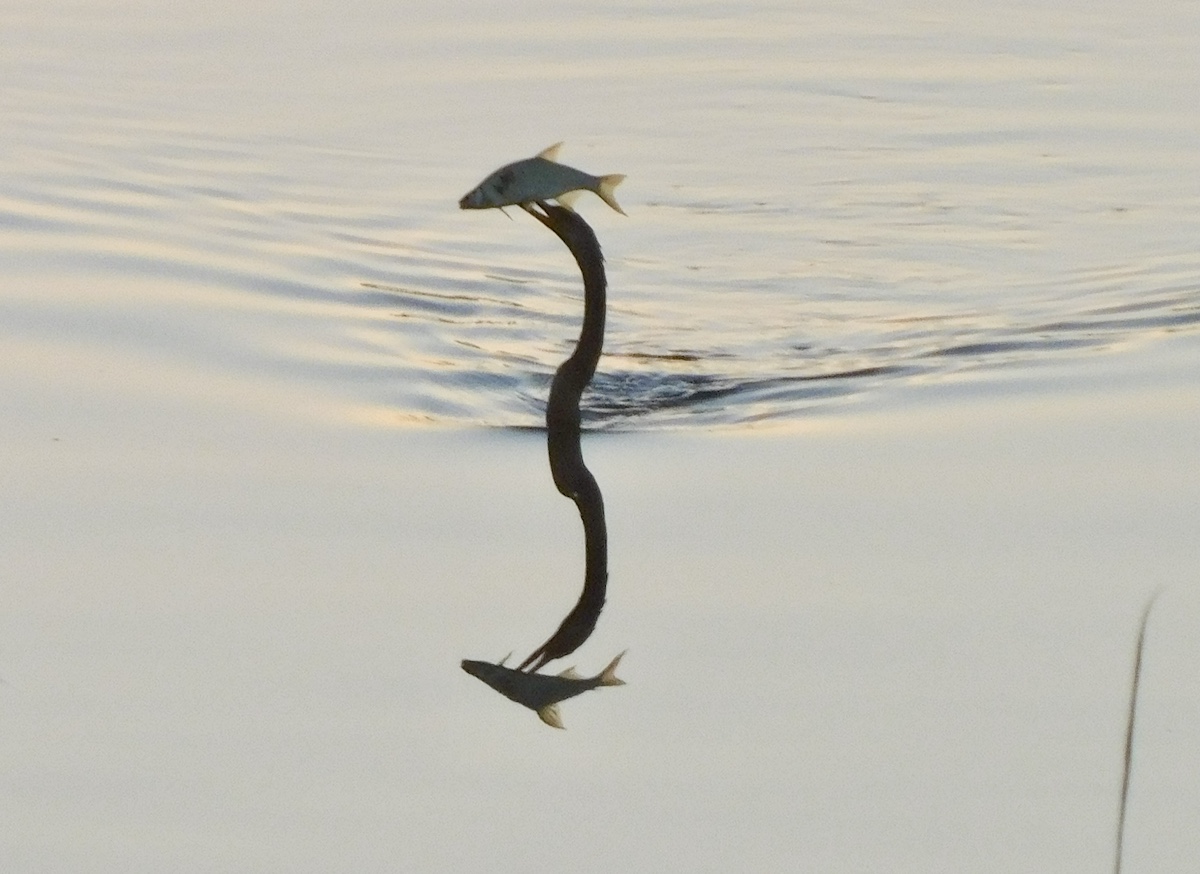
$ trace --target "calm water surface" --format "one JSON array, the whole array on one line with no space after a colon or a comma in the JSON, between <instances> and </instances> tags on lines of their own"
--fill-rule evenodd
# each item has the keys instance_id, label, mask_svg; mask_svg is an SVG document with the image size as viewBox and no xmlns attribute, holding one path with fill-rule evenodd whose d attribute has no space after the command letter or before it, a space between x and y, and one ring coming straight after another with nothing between
<instances>
[{"instance_id":1,"label":"calm water surface","mask_svg":"<svg viewBox=\"0 0 1200 874\"><path fill-rule=\"evenodd\" d=\"M95 344L196 373L304 390L334 415L380 422L538 426L550 374L573 342L581 311L577 274L559 244L523 214L460 213L456 199L494 167L565 138L564 160L593 172L625 172L623 219L590 197L580 204L607 249L611 289L607 352L584 408L591 427L637 429L785 422L851 399L877 398L920 382L1054 380L1057 373L1200 326L1200 6L1179 2L1144 7L906 3L883 12L871 4L638 4L398 5L367 1L341 7L225 4L184 13L168 3L4 4L1 31L0 246L4 332L26 344ZM61 280L61 295L32 291L31 276Z\"/></svg>"},{"instance_id":2,"label":"calm water surface","mask_svg":"<svg viewBox=\"0 0 1200 874\"><path fill-rule=\"evenodd\" d=\"M2 871L542 871L761 871L1109 871L1133 641L1145 596L1164 586L1149 634L1127 844L1134 871L1191 873L1200 854L1197 692L1196 373L1200 356L1200 3L1071 3L511 2L3 0L0 12L0 866ZM573 700L559 734L460 672L459 659L529 652L579 593L579 520L548 482L542 435L482 430L539 426L549 378L580 326L579 278L560 244L527 216L459 212L457 199L495 167L561 140L567 163L630 177L618 192L628 219L586 196L579 205L606 247L611 278L608 347L584 413L591 428L674 432L589 441L585 453L605 491L611 535L611 603L577 664L589 674L628 645L626 687ZM803 433L742 435L768 425Z\"/></svg>"}]
</instances>

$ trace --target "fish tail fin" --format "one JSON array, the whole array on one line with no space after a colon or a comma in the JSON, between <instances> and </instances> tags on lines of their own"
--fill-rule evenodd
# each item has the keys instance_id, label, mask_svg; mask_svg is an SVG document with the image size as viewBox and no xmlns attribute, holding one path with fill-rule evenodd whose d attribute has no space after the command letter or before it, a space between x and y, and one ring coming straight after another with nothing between
<instances>
[{"instance_id":1,"label":"fish tail fin","mask_svg":"<svg viewBox=\"0 0 1200 874\"><path fill-rule=\"evenodd\" d=\"M540 719L549 726L561 729L565 729L557 705L552 703L538 710L537 713Z\"/></svg>"},{"instance_id":2,"label":"fish tail fin","mask_svg":"<svg viewBox=\"0 0 1200 874\"><path fill-rule=\"evenodd\" d=\"M599 685L604 686L612 686L623 685L626 683L615 675L615 670L626 652L623 652L615 657L612 661L602 672L599 678Z\"/></svg>"},{"instance_id":3,"label":"fish tail fin","mask_svg":"<svg viewBox=\"0 0 1200 874\"><path fill-rule=\"evenodd\" d=\"M614 189L618 185L626 178L624 174L610 174L598 178L599 182L596 193L612 208L619 213L623 215L627 215L617 202L614 195Z\"/></svg>"}]
</instances>

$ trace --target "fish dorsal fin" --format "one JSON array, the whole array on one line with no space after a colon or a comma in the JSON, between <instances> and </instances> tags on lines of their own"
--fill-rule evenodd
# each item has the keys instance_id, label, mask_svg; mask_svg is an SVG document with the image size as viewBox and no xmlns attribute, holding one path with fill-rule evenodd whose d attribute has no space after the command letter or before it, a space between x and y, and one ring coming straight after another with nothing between
<instances>
[{"instance_id":1,"label":"fish dorsal fin","mask_svg":"<svg viewBox=\"0 0 1200 874\"><path fill-rule=\"evenodd\" d=\"M539 718L546 724L559 729L563 729L566 727L562 723L557 704L549 704L537 711Z\"/></svg>"},{"instance_id":2,"label":"fish dorsal fin","mask_svg":"<svg viewBox=\"0 0 1200 874\"><path fill-rule=\"evenodd\" d=\"M558 153L563 144L563 140L550 146L538 153L536 157L551 161L556 161Z\"/></svg>"},{"instance_id":3,"label":"fish dorsal fin","mask_svg":"<svg viewBox=\"0 0 1200 874\"><path fill-rule=\"evenodd\" d=\"M565 192L557 196L555 200L566 209L574 211L573 205L581 193L581 189Z\"/></svg>"},{"instance_id":4,"label":"fish dorsal fin","mask_svg":"<svg viewBox=\"0 0 1200 874\"><path fill-rule=\"evenodd\" d=\"M508 659L512 657L513 653L511 652L503 658L497 662L497 667L503 667Z\"/></svg>"},{"instance_id":5,"label":"fish dorsal fin","mask_svg":"<svg viewBox=\"0 0 1200 874\"><path fill-rule=\"evenodd\" d=\"M558 674L557 676L561 678L574 680L581 679L581 677L577 672L574 666L567 668Z\"/></svg>"}]
</instances>

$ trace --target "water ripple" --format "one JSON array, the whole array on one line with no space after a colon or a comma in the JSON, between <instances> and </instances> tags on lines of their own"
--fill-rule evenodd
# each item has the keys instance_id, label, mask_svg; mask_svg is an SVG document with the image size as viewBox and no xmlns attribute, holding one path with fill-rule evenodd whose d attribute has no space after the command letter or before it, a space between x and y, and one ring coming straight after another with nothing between
<instances>
[{"instance_id":1,"label":"water ripple","mask_svg":"<svg viewBox=\"0 0 1200 874\"><path fill-rule=\"evenodd\" d=\"M556 365L571 351L581 316L578 274L561 248L519 213L513 219L459 213L441 183L411 193L399 207L372 174L394 165L387 156L320 150L297 144L161 139L136 143L113 134L107 144L41 155L33 170L16 176L0 198L0 249L12 271L53 269L63 275L129 277L160 284L173 299L169 318L187 320L200 310L217 313L185 358L235 361L245 379L287 377L376 412L376 421L540 428L547 388ZM1006 207L971 211L899 191L878 191L873 198L840 196L813 206L714 192L662 192L621 224L602 214L597 224L609 258L610 305L605 356L582 405L586 427L607 430L737 426L793 420L850 400L940 379L1001 380L1013 367L1049 366L1200 326L1200 258L1187 251L1048 273L1037 259L1022 271L990 255L962 256L997 246L1009 254L1023 250ZM123 332L121 342L157 344L151 319L142 334ZM98 312L114 303L100 297L70 305ZM51 303L25 300L31 310ZM358 187L343 184L360 172Z\"/></svg>"}]
</instances>

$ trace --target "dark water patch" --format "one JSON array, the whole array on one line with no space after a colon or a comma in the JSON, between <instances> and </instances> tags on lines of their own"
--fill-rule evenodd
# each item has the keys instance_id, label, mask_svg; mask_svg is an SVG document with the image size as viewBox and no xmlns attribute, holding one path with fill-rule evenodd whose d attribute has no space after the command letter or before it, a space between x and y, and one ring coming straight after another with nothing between
<instances>
[{"instance_id":1,"label":"dark water patch","mask_svg":"<svg viewBox=\"0 0 1200 874\"><path fill-rule=\"evenodd\" d=\"M469 306L473 311L478 310L481 305L519 311L527 309L524 305L518 301L497 298L465 293L438 292L363 282L362 287L383 292L378 298L392 305L401 302L411 302L415 300L428 300L431 307L446 307Z\"/></svg>"},{"instance_id":2,"label":"dark water patch","mask_svg":"<svg viewBox=\"0 0 1200 874\"><path fill-rule=\"evenodd\" d=\"M1071 333L1089 332L1119 334L1139 334L1145 332L1185 330L1200 323L1200 287L1192 295L1184 297L1161 298L1105 307L1089 311L1080 318L1058 321L1041 326L1040 330Z\"/></svg>"},{"instance_id":3,"label":"dark water patch","mask_svg":"<svg viewBox=\"0 0 1200 874\"><path fill-rule=\"evenodd\" d=\"M1079 348L1096 345L1097 341L1080 338L1065 338L1031 337L1017 340L1003 340L969 343L952 346L926 353L927 357L958 357L971 358L997 356L1029 355L1039 352L1053 351Z\"/></svg>"},{"instance_id":4,"label":"dark water patch","mask_svg":"<svg viewBox=\"0 0 1200 874\"><path fill-rule=\"evenodd\" d=\"M881 381L909 375L917 369L910 367L870 367L828 374L745 379L721 374L675 375L615 371L598 372L582 399L581 408L585 429L603 432L732 426L805 414L822 401L849 397L878 387ZM545 399L541 384L534 391L522 391L521 398L530 416L544 417ZM540 423L505 426L541 430Z\"/></svg>"}]
</instances>

